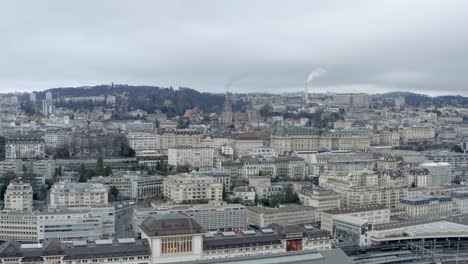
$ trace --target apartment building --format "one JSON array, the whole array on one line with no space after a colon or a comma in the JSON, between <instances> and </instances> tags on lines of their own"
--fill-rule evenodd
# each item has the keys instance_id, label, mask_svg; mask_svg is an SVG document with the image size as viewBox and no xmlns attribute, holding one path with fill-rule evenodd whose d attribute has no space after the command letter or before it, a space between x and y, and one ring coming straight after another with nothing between
<instances>
[{"instance_id":1,"label":"apartment building","mask_svg":"<svg viewBox=\"0 0 468 264\"><path fill-rule=\"evenodd\" d=\"M462 214L468 213L468 191L464 190L465 191L457 191L451 192L450 196L452 197L453 203L453 208L454 212L459 213L464 213Z\"/></svg>"},{"instance_id":2,"label":"apartment building","mask_svg":"<svg viewBox=\"0 0 468 264\"><path fill-rule=\"evenodd\" d=\"M8 186L5 193L4 200L4 209L9 210L27 212L32 212L33 208L33 191L32 187L29 183L17 182L11 182Z\"/></svg>"},{"instance_id":3,"label":"apartment building","mask_svg":"<svg viewBox=\"0 0 468 264\"><path fill-rule=\"evenodd\" d=\"M5 152L5 159L40 159L45 157L45 142L42 136L36 135L6 135Z\"/></svg>"},{"instance_id":4,"label":"apartment building","mask_svg":"<svg viewBox=\"0 0 468 264\"><path fill-rule=\"evenodd\" d=\"M128 141L131 148L135 150L135 152L140 153L141 151L152 150L156 150L160 148L159 145L160 141L159 136L158 134L152 133L137 132L135 133L129 133L127 136Z\"/></svg>"},{"instance_id":5,"label":"apartment building","mask_svg":"<svg viewBox=\"0 0 468 264\"><path fill-rule=\"evenodd\" d=\"M270 199L272 196L283 192L284 189L282 185L272 185L268 186L259 186L255 187L255 190L257 197L259 200L264 199Z\"/></svg>"},{"instance_id":6,"label":"apartment building","mask_svg":"<svg viewBox=\"0 0 468 264\"><path fill-rule=\"evenodd\" d=\"M400 216L404 218L411 219L420 218L441 217L439 216L449 215L453 213L453 202L452 197L448 196L438 195L436 196L420 196L402 199L400 202L400 207L403 211Z\"/></svg>"},{"instance_id":7,"label":"apartment building","mask_svg":"<svg viewBox=\"0 0 468 264\"><path fill-rule=\"evenodd\" d=\"M373 155L370 153L341 152L340 152L326 152L317 154L316 158L319 169L320 174L333 173L369 170L373 170L375 166L375 161Z\"/></svg>"},{"instance_id":8,"label":"apartment building","mask_svg":"<svg viewBox=\"0 0 468 264\"><path fill-rule=\"evenodd\" d=\"M110 188L115 187L119 191L119 195L124 198L131 198L132 188L132 182L130 177L126 177L118 175L112 175L108 176L95 176L87 182L94 183L102 184L109 187L108 188L110 191Z\"/></svg>"},{"instance_id":9,"label":"apartment building","mask_svg":"<svg viewBox=\"0 0 468 264\"><path fill-rule=\"evenodd\" d=\"M233 145L232 145L234 152L235 155L240 156L248 154L251 150L259 148L264 146L263 138L259 135L252 133L239 133L233 135Z\"/></svg>"},{"instance_id":10,"label":"apartment building","mask_svg":"<svg viewBox=\"0 0 468 264\"><path fill-rule=\"evenodd\" d=\"M369 131L365 130L358 130L348 129L327 131L323 131L319 129L304 127L292 127L288 128L282 127L277 127L271 137L270 146L280 152L297 151L314 151L326 149L329 150L364 151L370 150L371 146L371 135Z\"/></svg>"},{"instance_id":11,"label":"apartment building","mask_svg":"<svg viewBox=\"0 0 468 264\"><path fill-rule=\"evenodd\" d=\"M179 174L177 175L171 175L166 177L163 182L164 196L168 199L175 203L189 203L193 202L211 200L220 202L222 200L223 184L216 181L215 177L208 176L184 174Z\"/></svg>"},{"instance_id":12,"label":"apartment building","mask_svg":"<svg viewBox=\"0 0 468 264\"><path fill-rule=\"evenodd\" d=\"M371 205L375 204L384 205L390 208L398 208L401 199L408 197L408 189L407 185L386 185L364 186L357 186L350 181L337 179L328 179L326 184L320 186L332 190L338 194L340 198L340 207L349 207Z\"/></svg>"},{"instance_id":13,"label":"apartment building","mask_svg":"<svg viewBox=\"0 0 468 264\"><path fill-rule=\"evenodd\" d=\"M408 127L403 127L400 131L401 142L404 144L413 143L420 143L426 141L433 141L435 138L435 129L431 126L412 126Z\"/></svg>"},{"instance_id":14,"label":"apartment building","mask_svg":"<svg viewBox=\"0 0 468 264\"><path fill-rule=\"evenodd\" d=\"M53 209L58 208L67 208L71 210L80 210L84 208L106 206L108 205L108 194L109 190L108 187L100 183L88 183L66 182L60 182L53 185L50 190L50 203L49 207Z\"/></svg>"},{"instance_id":15,"label":"apartment building","mask_svg":"<svg viewBox=\"0 0 468 264\"><path fill-rule=\"evenodd\" d=\"M157 129L157 133L159 140L159 151L166 153L169 148L181 145L186 146L200 146L201 144L203 134L202 131L190 129Z\"/></svg>"},{"instance_id":16,"label":"apartment building","mask_svg":"<svg viewBox=\"0 0 468 264\"><path fill-rule=\"evenodd\" d=\"M168 148L168 164L172 166L182 165L186 165L192 168L208 168L213 167L214 149L210 147L203 147L181 146L177 146Z\"/></svg>"},{"instance_id":17,"label":"apartment building","mask_svg":"<svg viewBox=\"0 0 468 264\"><path fill-rule=\"evenodd\" d=\"M308 172L308 167L303 158L291 156L285 156L270 158L258 158L246 156L238 160L230 161L226 161L222 163L222 167L230 173L231 177L247 180L252 177L259 176L259 175L273 178L294 179L304 179Z\"/></svg>"}]
</instances>

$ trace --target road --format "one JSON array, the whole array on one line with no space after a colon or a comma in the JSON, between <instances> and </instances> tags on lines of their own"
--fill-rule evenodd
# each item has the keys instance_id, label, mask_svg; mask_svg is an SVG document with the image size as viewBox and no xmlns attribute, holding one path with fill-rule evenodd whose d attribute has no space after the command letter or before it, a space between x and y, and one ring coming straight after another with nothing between
<instances>
[{"instance_id":1,"label":"road","mask_svg":"<svg viewBox=\"0 0 468 264\"><path fill-rule=\"evenodd\" d=\"M125 238L134 237L134 235L133 231L131 227L132 220L133 208L136 206L132 205L127 205L122 208L120 208L116 207L116 211L115 215L116 219L115 224L115 230L116 232L115 237L118 238Z\"/></svg>"}]
</instances>

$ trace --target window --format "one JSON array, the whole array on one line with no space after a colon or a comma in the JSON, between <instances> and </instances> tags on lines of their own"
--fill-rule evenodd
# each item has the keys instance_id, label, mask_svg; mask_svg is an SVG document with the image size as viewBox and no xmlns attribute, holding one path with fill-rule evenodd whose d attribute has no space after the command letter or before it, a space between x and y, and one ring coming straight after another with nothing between
<instances>
[{"instance_id":1,"label":"window","mask_svg":"<svg viewBox=\"0 0 468 264\"><path fill-rule=\"evenodd\" d=\"M170 254L187 252L191 252L192 250L192 237L190 236L182 236L178 237L172 237L162 238L161 241L161 250L162 254Z\"/></svg>"}]
</instances>

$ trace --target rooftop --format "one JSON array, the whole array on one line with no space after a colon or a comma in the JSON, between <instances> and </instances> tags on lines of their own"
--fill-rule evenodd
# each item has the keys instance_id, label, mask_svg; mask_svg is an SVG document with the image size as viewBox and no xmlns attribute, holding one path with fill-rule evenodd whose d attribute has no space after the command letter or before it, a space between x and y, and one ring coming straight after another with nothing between
<instances>
[{"instance_id":1,"label":"rooftop","mask_svg":"<svg viewBox=\"0 0 468 264\"><path fill-rule=\"evenodd\" d=\"M196 234L203 233L203 229L196 221L189 217L182 214L177 213L173 214L165 214L153 215L144 220L140 226L143 232L149 236L168 236L173 235L192 234Z\"/></svg>"},{"instance_id":2,"label":"rooftop","mask_svg":"<svg viewBox=\"0 0 468 264\"><path fill-rule=\"evenodd\" d=\"M331 215L340 214L345 214L359 212L371 211L380 210L389 209L389 208L383 205L369 205L367 206L351 207L345 208L341 208L331 209L323 211L324 213L333 214Z\"/></svg>"}]
</instances>

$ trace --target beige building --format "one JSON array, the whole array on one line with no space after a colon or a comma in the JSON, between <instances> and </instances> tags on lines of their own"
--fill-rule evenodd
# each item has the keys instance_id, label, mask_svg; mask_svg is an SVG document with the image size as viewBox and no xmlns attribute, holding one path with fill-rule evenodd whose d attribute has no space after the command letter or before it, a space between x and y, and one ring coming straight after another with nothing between
<instances>
[{"instance_id":1,"label":"beige building","mask_svg":"<svg viewBox=\"0 0 468 264\"><path fill-rule=\"evenodd\" d=\"M199 201L213 200L214 201L222 201L223 189L223 184L218 182L214 177L198 175L180 174L176 175L172 175L165 178L163 184L164 196L175 203L187 203Z\"/></svg>"},{"instance_id":2,"label":"beige building","mask_svg":"<svg viewBox=\"0 0 468 264\"><path fill-rule=\"evenodd\" d=\"M277 208L273 208L260 206L247 206L247 218L248 224L260 227L267 227L276 222L284 222L289 224L293 224L300 225L317 223L320 220L316 212L316 208L308 206L293 204L281 205L281 206Z\"/></svg>"},{"instance_id":3,"label":"beige building","mask_svg":"<svg viewBox=\"0 0 468 264\"><path fill-rule=\"evenodd\" d=\"M431 126L412 126L410 127L405 127L400 130L400 134L402 143L406 144L409 143L418 143L426 141L433 141L435 138L435 129Z\"/></svg>"},{"instance_id":4,"label":"beige building","mask_svg":"<svg viewBox=\"0 0 468 264\"><path fill-rule=\"evenodd\" d=\"M104 206L108 206L108 187L100 183L87 183L65 182L60 182L55 184L54 184L50 190L50 205L49 207L53 209L58 208L67 208L71 210L80 210L84 208Z\"/></svg>"},{"instance_id":5,"label":"beige building","mask_svg":"<svg viewBox=\"0 0 468 264\"><path fill-rule=\"evenodd\" d=\"M152 133L131 133L127 135L128 143L129 141L129 146L137 152L139 152L147 150L154 150L159 149L159 138L158 134Z\"/></svg>"},{"instance_id":6,"label":"beige building","mask_svg":"<svg viewBox=\"0 0 468 264\"><path fill-rule=\"evenodd\" d=\"M185 146L197 146L201 145L202 136L202 132L198 130L186 129L158 129L157 132L159 140L159 150L162 152L166 152L169 148L182 145Z\"/></svg>"},{"instance_id":7,"label":"beige building","mask_svg":"<svg viewBox=\"0 0 468 264\"><path fill-rule=\"evenodd\" d=\"M5 193L4 202L4 209L8 210L19 211L31 212L33 209L33 189L29 183L17 182L11 182L8 186Z\"/></svg>"},{"instance_id":8,"label":"beige building","mask_svg":"<svg viewBox=\"0 0 468 264\"><path fill-rule=\"evenodd\" d=\"M379 144L377 145L384 146L399 146L400 144L400 134L398 131L394 130L395 131L389 130L386 130L379 132Z\"/></svg>"},{"instance_id":9,"label":"beige building","mask_svg":"<svg viewBox=\"0 0 468 264\"><path fill-rule=\"evenodd\" d=\"M325 149L330 150L363 151L371 150L371 134L366 130L335 130L328 132L323 131L318 129L302 127L296 127L286 128L282 127L275 130L271 137L271 147L281 152L294 151L312 151Z\"/></svg>"},{"instance_id":10,"label":"beige building","mask_svg":"<svg viewBox=\"0 0 468 264\"><path fill-rule=\"evenodd\" d=\"M214 149L210 147L203 147L181 146L175 146L177 147L172 147L168 149L168 164L173 166L182 165L187 165L192 168L206 168L213 167Z\"/></svg>"},{"instance_id":11,"label":"beige building","mask_svg":"<svg viewBox=\"0 0 468 264\"><path fill-rule=\"evenodd\" d=\"M250 151L257 148L263 147L264 145L263 139L259 136L255 134L251 133L241 133L239 134L234 134L233 137L233 145L232 145L234 152L235 155L239 156L249 154Z\"/></svg>"},{"instance_id":12,"label":"beige building","mask_svg":"<svg viewBox=\"0 0 468 264\"><path fill-rule=\"evenodd\" d=\"M271 186L271 178L268 176L252 176L248 178L249 183L249 187L267 186Z\"/></svg>"},{"instance_id":13,"label":"beige building","mask_svg":"<svg viewBox=\"0 0 468 264\"><path fill-rule=\"evenodd\" d=\"M332 190L339 194L340 198L340 207L350 207L372 205L383 205L392 208L398 208L400 201L408 196L408 189L406 185L384 185L364 186L360 186L350 181L338 179L330 178L323 184L321 182L321 187L327 188Z\"/></svg>"},{"instance_id":14,"label":"beige building","mask_svg":"<svg viewBox=\"0 0 468 264\"><path fill-rule=\"evenodd\" d=\"M368 205L370 206L352 207L326 210L321 212L321 229L323 229L332 232L334 216L341 215L351 216L360 218L368 221L369 224L379 224L386 223L390 222L390 208L380 205Z\"/></svg>"}]
</instances>

